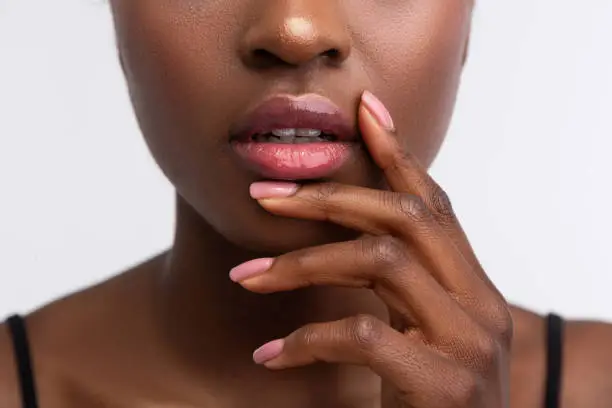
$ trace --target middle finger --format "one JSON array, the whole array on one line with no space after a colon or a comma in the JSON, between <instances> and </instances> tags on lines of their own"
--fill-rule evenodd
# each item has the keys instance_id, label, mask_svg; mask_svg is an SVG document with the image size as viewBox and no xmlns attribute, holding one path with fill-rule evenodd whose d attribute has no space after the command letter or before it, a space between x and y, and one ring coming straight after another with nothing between
<instances>
[{"instance_id":1,"label":"middle finger","mask_svg":"<svg viewBox=\"0 0 612 408\"><path fill-rule=\"evenodd\" d=\"M437 340L444 338L448 339L459 330L466 327L468 319L464 312L401 241L389 236L382 236L331 244L291 252L269 261L255 260L239 266L231 272L231 278L249 290L258 293L268 293L293 290L315 285L323 285L372 289L391 310L398 313L409 327L418 327L426 337Z\"/></svg>"},{"instance_id":2,"label":"middle finger","mask_svg":"<svg viewBox=\"0 0 612 408\"><path fill-rule=\"evenodd\" d=\"M283 186L290 186L290 183L256 183L251 190L252 195L266 209L275 214L283 216L331 222L376 236L390 234L417 248L434 277L446 289L461 298L469 299L479 295L486 296L490 289L474 273L473 269L419 197L410 194L332 183L323 183L296 187L292 194L286 197L266 197L262 192L270 191L270 187L281 186L276 191L281 191Z\"/></svg>"}]
</instances>

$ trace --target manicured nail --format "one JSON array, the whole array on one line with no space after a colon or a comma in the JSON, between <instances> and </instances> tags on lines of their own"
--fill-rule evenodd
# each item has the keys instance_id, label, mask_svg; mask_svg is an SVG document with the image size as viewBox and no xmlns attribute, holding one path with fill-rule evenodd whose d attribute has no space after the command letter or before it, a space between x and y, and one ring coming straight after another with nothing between
<instances>
[{"instance_id":1,"label":"manicured nail","mask_svg":"<svg viewBox=\"0 0 612 408\"><path fill-rule=\"evenodd\" d=\"M255 199L278 198L290 197L296 193L299 187L297 184L288 182L256 182L250 185L250 196Z\"/></svg>"},{"instance_id":2,"label":"manicured nail","mask_svg":"<svg viewBox=\"0 0 612 408\"><path fill-rule=\"evenodd\" d=\"M375 95L368 91L364 91L362 95L362 100L364 104L370 113L375 117L382 127L388 130L393 130L395 129L393 121L391 115L385 106Z\"/></svg>"},{"instance_id":3,"label":"manicured nail","mask_svg":"<svg viewBox=\"0 0 612 408\"><path fill-rule=\"evenodd\" d=\"M277 357L282 353L285 343L284 339L278 339L267 343L255 350L253 354L253 359L256 364L263 364Z\"/></svg>"},{"instance_id":4,"label":"manicured nail","mask_svg":"<svg viewBox=\"0 0 612 408\"><path fill-rule=\"evenodd\" d=\"M230 279L235 282L239 282L251 277L261 274L268 270L271 266L275 258L261 258L246 262L235 267L230 271Z\"/></svg>"}]
</instances>

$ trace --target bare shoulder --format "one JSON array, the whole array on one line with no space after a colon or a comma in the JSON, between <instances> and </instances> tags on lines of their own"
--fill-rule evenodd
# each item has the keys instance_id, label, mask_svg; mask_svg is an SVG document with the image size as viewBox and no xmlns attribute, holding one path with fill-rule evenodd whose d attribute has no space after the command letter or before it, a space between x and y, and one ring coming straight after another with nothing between
<instances>
[{"instance_id":1,"label":"bare shoulder","mask_svg":"<svg viewBox=\"0 0 612 408\"><path fill-rule=\"evenodd\" d=\"M19 377L17 360L13 340L7 322L0 324L0 407L5 408L22 408L22 403L21 386ZM49 366L45 364L44 353L38 353L30 347L30 354L32 367L35 378L33 378L38 396L45 395L45 405L51 408L56 407L65 407L64 401L60 399L61 392L60 382L56 380L56 376L50 374ZM26 331L30 332L30 326L28 323L29 316L24 316L24 322L27 326ZM30 342L29 347L33 344Z\"/></svg>"},{"instance_id":2,"label":"bare shoulder","mask_svg":"<svg viewBox=\"0 0 612 408\"><path fill-rule=\"evenodd\" d=\"M608 408L612 406L612 325L604 322L590 321L564 320L563 332L561 400L561 408ZM512 407L542 407L546 384L546 355L547 351L546 332L546 317L518 308L513 308L513 315L515 323L515 333L512 352L511 378L512 390Z\"/></svg>"},{"instance_id":3,"label":"bare shoulder","mask_svg":"<svg viewBox=\"0 0 612 408\"><path fill-rule=\"evenodd\" d=\"M13 408L20 408L20 403L18 389L17 373L12 343L8 328L6 324L0 324L0 407Z\"/></svg>"},{"instance_id":4,"label":"bare shoulder","mask_svg":"<svg viewBox=\"0 0 612 408\"><path fill-rule=\"evenodd\" d=\"M564 406L569 407L577 406L599 408L612 406L612 324L595 321L567 321L565 327L564 363L563 384L564 390L563 394Z\"/></svg>"},{"instance_id":5,"label":"bare shoulder","mask_svg":"<svg viewBox=\"0 0 612 408\"><path fill-rule=\"evenodd\" d=\"M39 405L50 408L95 407L110 406L120 394L125 378L126 367L133 367L123 362L134 360L134 350L143 345L134 343L134 333L139 333L148 323L152 281L150 270L160 258L155 258L114 277L74 293L70 293L42 307L23 317L27 332L35 385ZM21 394L13 343L7 324L0 324L0 408L21 408Z\"/></svg>"}]
</instances>

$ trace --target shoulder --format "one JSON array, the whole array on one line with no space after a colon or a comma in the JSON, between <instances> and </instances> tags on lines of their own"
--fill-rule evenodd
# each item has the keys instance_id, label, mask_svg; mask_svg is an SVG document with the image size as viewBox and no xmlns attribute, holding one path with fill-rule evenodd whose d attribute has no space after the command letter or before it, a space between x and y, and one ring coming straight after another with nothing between
<instances>
[{"instance_id":1,"label":"shoulder","mask_svg":"<svg viewBox=\"0 0 612 408\"><path fill-rule=\"evenodd\" d=\"M4 323L0 325L0 406L8 408L20 408L20 397L18 393L19 385L17 379L17 371L12 342L10 335L8 326Z\"/></svg>"},{"instance_id":2,"label":"shoulder","mask_svg":"<svg viewBox=\"0 0 612 408\"><path fill-rule=\"evenodd\" d=\"M595 321L568 321L565 325L565 341L563 355L564 359L563 386L563 398L567 406L600 407L612 407L612 325L607 323Z\"/></svg>"},{"instance_id":3,"label":"shoulder","mask_svg":"<svg viewBox=\"0 0 612 408\"><path fill-rule=\"evenodd\" d=\"M603 408L612 406L612 325L602 322L564 319L563 330L561 395L562 407ZM513 315L515 323L515 332L512 350L512 377L513 391L512 396L513 402L512 406L531 407L541 406L544 394L546 377L547 330L546 317L518 308L513 308Z\"/></svg>"},{"instance_id":4,"label":"shoulder","mask_svg":"<svg viewBox=\"0 0 612 408\"><path fill-rule=\"evenodd\" d=\"M22 403L21 386L18 371L17 357L9 326L5 320L0 326L0 407L5 408L22 408ZM60 384L56 379L56 375L50 375L50 367L46 360L46 353L41 353L36 348L32 348L31 335L31 316L24 316L26 326L26 330L30 341L30 352L36 390L39 401L44 395L45 406L51 407L65 407L59 397Z\"/></svg>"},{"instance_id":5,"label":"shoulder","mask_svg":"<svg viewBox=\"0 0 612 408\"><path fill-rule=\"evenodd\" d=\"M52 310L57 306L49 305L23 317L25 325L33 373L33 378L36 394L39 404L51 408L83 406L81 392L74 377L65 370L67 364L71 368L78 367L78 362L70 357L65 351L64 343L69 343L68 347L74 348L72 338L78 330L70 328L61 318L71 312L60 306L60 312ZM18 361L9 326L5 320L0 326L0 408L23 408L21 385L18 372Z\"/></svg>"},{"instance_id":6,"label":"shoulder","mask_svg":"<svg viewBox=\"0 0 612 408\"><path fill-rule=\"evenodd\" d=\"M149 288L154 286L145 264L77 292L71 293L24 316L29 344L36 391L40 405L48 408L93 407L109 406L117 397L117 390L123 389L124 369L123 362L132 357L133 350L142 344L133 345L131 334L141 329L148 305L152 303ZM6 323L0 322L0 345L0 408L22 408L21 394L13 342Z\"/></svg>"}]
</instances>

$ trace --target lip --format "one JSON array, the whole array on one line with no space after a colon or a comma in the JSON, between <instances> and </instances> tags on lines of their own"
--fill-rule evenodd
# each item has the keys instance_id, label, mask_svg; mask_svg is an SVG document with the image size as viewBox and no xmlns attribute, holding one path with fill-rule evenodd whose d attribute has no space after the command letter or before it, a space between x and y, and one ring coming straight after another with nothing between
<instances>
[{"instance_id":1,"label":"lip","mask_svg":"<svg viewBox=\"0 0 612 408\"><path fill-rule=\"evenodd\" d=\"M268 99L246 115L230 132L232 148L247 168L256 172L266 178L285 180L321 179L330 176L349 160L353 154L358 140L357 133L346 116L338 106L325 97L314 94L306 94L301 96L279 95ZM318 129L324 133L333 135L334 139L330 141L293 144L285 143L257 142L253 139L253 135L268 133L275 129L288 129L286 128L309 129Z\"/></svg>"},{"instance_id":2,"label":"lip","mask_svg":"<svg viewBox=\"0 0 612 408\"><path fill-rule=\"evenodd\" d=\"M246 115L230 132L233 141L245 142L250 140L254 134L268 133L275 129L293 128L318 129L325 133L334 135L337 141L351 142L357 140L357 133L349 120L339 107L327 98L317 94L305 94L300 96L282 95L276 95L266 100Z\"/></svg>"}]
</instances>

